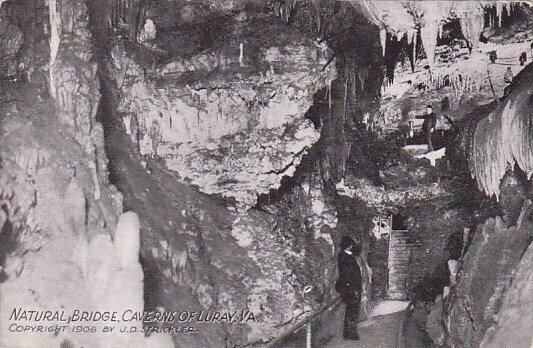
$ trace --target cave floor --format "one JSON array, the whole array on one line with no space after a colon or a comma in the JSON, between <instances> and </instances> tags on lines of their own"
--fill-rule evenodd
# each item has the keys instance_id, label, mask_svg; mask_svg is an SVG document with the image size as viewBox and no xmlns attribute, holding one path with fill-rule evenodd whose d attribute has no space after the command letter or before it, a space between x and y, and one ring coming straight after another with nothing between
<instances>
[{"instance_id":1,"label":"cave floor","mask_svg":"<svg viewBox=\"0 0 533 348\"><path fill-rule=\"evenodd\" d=\"M327 323L332 327L329 332L333 334L333 337L325 337L322 339L324 343L324 347L347 348L390 348L397 347L398 337L398 331L401 326L403 316L403 312L398 312L386 315L373 317L359 324L358 331L361 339L357 341L344 340L342 336L343 325L344 309L342 306L336 314L336 320Z\"/></svg>"},{"instance_id":2,"label":"cave floor","mask_svg":"<svg viewBox=\"0 0 533 348\"><path fill-rule=\"evenodd\" d=\"M337 310L333 311L329 316L323 318L321 324L317 327L313 329L313 346L319 347L342 348L393 348L398 347L399 333L404 315L404 311L384 315L376 316L359 323L358 330L361 339L359 341L345 340L342 335L344 314L344 306L339 306ZM305 347L305 330L301 330L301 332L295 339L290 342L284 342L283 348L298 348Z\"/></svg>"}]
</instances>

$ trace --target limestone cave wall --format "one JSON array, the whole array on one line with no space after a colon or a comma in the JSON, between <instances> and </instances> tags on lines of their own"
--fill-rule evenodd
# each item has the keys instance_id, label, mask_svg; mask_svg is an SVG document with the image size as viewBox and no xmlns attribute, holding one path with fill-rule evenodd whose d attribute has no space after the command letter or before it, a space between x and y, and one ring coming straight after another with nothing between
<instances>
[{"instance_id":1,"label":"limestone cave wall","mask_svg":"<svg viewBox=\"0 0 533 348\"><path fill-rule=\"evenodd\" d=\"M3 83L1 130L0 221L2 244L0 298L2 310L0 321L0 344L7 347L64 346L101 346L105 344L143 346L169 346L168 337L162 336L149 342L140 334L120 337L92 333L78 334L67 331L34 332L22 336L12 325L39 325L41 319L37 316L13 316L13 311L42 310L56 311L62 309L69 314L76 310L143 309L143 275L134 241L138 238L139 230L137 216L133 212L117 221L122 209L122 195L109 183L102 126L94 120L100 97L95 64L92 60L91 36L87 28L88 13L83 1L54 1L48 3L31 1L10 1L2 3L2 10L16 11L26 45L34 50L18 52L19 70L14 81ZM27 10L27 22L22 21ZM57 319L53 324L62 325Z\"/></svg>"}]
</instances>

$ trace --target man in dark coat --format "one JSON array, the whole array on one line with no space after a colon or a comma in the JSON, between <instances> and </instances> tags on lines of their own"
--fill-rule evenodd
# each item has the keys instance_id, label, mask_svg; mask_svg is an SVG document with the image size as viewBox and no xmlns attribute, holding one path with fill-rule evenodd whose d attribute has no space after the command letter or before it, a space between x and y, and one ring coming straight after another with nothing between
<instances>
[{"instance_id":1,"label":"man in dark coat","mask_svg":"<svg viewBox=\"0 0 533 348\"><path fill-rule=\"evenodd\" d=\"M415 117L421 119L419 118L424 119L424 121L422 127L423 131L427 134L428 149L428 153L429 152L435 151L434 150L432 142L432 136L435 130L435 128L437 124L437 115L433 112L432 105L427 105L426 110L426 114L422 116L417 116Z\"/></svg>"},{"instance_id":2,"label":"man in dark coat","mask_svg":"<svg viewBox=\"0 0 533 348\"><path fill-rule=\"evenodd\" d=\"M341 238L340 251L338 257L338 268L339 276L335 285L336 290L339 294L346 306L344 324L343 335L345 339L355 340L359 340L359 336L357 332L357 326L359 314L359 310L361 301L362 281L361 271L358 263L356 257L360 253L361 249L359 244L354 242L352 238L345 236Z\"/></svg>"}]
</instances>

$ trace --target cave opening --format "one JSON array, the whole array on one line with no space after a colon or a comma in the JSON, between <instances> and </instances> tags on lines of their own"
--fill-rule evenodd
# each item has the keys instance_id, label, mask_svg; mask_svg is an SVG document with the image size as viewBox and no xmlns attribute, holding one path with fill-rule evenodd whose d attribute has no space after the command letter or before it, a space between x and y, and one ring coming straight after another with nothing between
<instances>
[{"instance_id":1,"label":"cave opening","mask_svg":"<svg viewBox=\"0 0 533 348\"><path fill-rule=\"evenodd\" d=\"M407 230L409 224L406 217L400 214L393 214L392 217L392 229L395 230Z\"/></svg>"}]
</instances>

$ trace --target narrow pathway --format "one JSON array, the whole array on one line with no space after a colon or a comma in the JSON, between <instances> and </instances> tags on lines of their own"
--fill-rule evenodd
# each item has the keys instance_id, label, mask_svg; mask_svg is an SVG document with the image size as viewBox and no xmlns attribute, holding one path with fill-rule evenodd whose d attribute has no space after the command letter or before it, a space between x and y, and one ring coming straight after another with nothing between
<instances>
[{"instance_id":1,"label":"narrow pathway","mask_svg":"<svg viewBox=\"0 0 533 348\"><path fill-rule=\"evenodd\" d=\"M344 340L342 334L343 325L344 307L336 313L339 316L337 321L338 325L332 328L334 335L329 341L325 342L325 345L316 344L315 347L348 348L396 348L398 343L399 331L401 328L401 324L403 317L403 312L399 312L380 316L373 317L365 321L360 323L358 331L361 339L358 341Z\"/></svg>"},{"instance_id":2,"label":"narrow pathway","mask_svg":"<svg viewBox=\"0 0 533 348\"><path fill-rule=\"evenodd\" d=\"M358 331L361 339L357 341L349 340L344 340L343 335L344 305L340 305L337 309L321 317L320 322L314 323L312 334L312 347L317 348L394 348L399 347L398 342L404 316L404 311L397 312L390 314L376 316L360 323ZM306 347L306 331L304 327L288 341L283 343L280 347L287 348L302 348Z\"/></svg>"}]
</instances>

